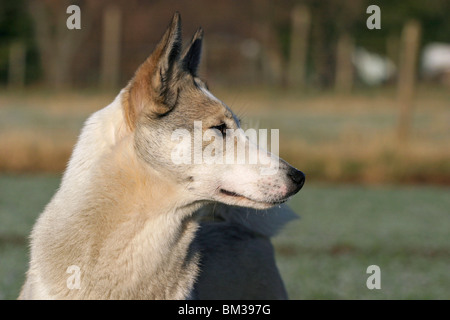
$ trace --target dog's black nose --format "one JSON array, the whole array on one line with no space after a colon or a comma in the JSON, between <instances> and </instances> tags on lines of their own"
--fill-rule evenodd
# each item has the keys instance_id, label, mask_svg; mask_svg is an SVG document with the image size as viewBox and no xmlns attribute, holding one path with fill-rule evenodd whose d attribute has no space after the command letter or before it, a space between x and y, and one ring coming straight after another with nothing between
<instances>
[{"instance_id":1,"label":"dog's black nose","mask_svg":"<svg viewBox=\"0 0 450 320\"><path fill-rule=\"evenodd\" d=\"M304 184L305 180L305 176L304 173L294 168L291 168L288 172L287 174L291 179L297 186L298 189L296 190L300 190Z\"/></svg>"}]
</instances>

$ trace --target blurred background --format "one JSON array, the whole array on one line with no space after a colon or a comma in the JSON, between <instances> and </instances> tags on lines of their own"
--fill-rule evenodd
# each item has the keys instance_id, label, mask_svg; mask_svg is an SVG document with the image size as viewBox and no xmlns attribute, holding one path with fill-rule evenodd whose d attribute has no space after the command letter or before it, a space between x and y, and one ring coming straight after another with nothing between
<instances>
[{"instance_id":1,"label":"blurred background","mask_svg":"<svg viewBox=\"0 0 450 320\"><path fill-rule=\"evenodd\" d=\"M243 120L244 126L280 130L280 156L307 174L307 183L290 204L301 217L274 239L278 263L291 299L450 299L450 245L449 241L450 217L450 6L449 0L409 1L266 0L222 1L130 0L126 1L2 0L0 4L0 299L15 299L23 282L28 260L28 236L35 220L54 193L83 123L90 114L110 103L159 41L174 12L180 11L183 23L183 39L187 42L200 25L206 31L200 74L214 94L230 106ZM374 264L381 268L381 290L369 290L366 285L368 266ZM68 29L66 22L74 12L65 12L71 4L80 7L81 29ZM379 13L368 9L369 5L378 5Z\"/></svg>"}]
</instances>

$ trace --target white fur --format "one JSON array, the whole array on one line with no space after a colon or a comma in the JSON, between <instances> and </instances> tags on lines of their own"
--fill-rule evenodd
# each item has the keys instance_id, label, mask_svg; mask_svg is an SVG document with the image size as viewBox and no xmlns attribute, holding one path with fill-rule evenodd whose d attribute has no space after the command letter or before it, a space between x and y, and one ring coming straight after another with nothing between
<instances>
[{"instance_id":1,"label":"white fur","mask_svg":"<svg viewBox=\"0 0 450 320\"><path fill-rule=\"evenodd\" d=\"M198 31L183 57L175 55L181 44L181 27L179 14L175 14L169 27L153 53L138 69L134 77L109 106L95 113L86 121L65 172L59 189L38 219L31 234L31 258L26 280L19 299L162 299L213 298L282 299L288 297L275 263L273 249L269 238L294 216L282 207L260 212L256 209L268 209L284 201L303 186L302 173L268 153L263 154L266 164L176 164L170 156L175 143L171 139L172 132L187 122L203 121L213 128L221 122L233 128L238 126L230 109L200 85L193 84L202 32ZM261 151L240 132L238 145L244 146L247 152L253 153ZM65 272L74 265L79 272L79 286L73 287L67 282L72 275ZM259 170L276 162L279 171L272 175L261 175ZM174 89L181 85L186 86L183 95L177 95ZM179 77L169 77L168 70L180 72ZM178 69L181 65L190 65L189 71ZM237 209L236 205L253 209Z\"/></svg>"}]
</instances>

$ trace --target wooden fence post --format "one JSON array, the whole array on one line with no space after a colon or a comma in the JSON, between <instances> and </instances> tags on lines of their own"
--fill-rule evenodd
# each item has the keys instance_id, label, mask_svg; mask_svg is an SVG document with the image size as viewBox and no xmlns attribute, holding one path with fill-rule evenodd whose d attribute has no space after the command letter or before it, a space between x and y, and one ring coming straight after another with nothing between
<instances>
[{"instance_id":1,"label":"wooden fence post","mask_svg":"<svg viewBox=\"0 0 450 320\"><path fill-rule=\"evenodd\" d=\"M398 90L399 115L398 122L398 138L400 143L404 143L408 140L409 136L412 118L412 114L413 100L415 88L417 63L420 39L421 27L417 21L412 20L406 23L402 31L401 40L401 50L399 63Z\"/></svg>"},{"instance_id":2,"label":"wooden fence post","mask_svg":"<svg viewBox=\"0 0 450 320\"><path fill-rule=\"evenodd\" d=\"M24 87L25 83L26 56L26 48L24 43L20 41L11 44L9 51L9 58L8 81L8 87L20 89Z\"/></svg>"},{"instance_id":3,"label":"wooden fence post","mask_svg":"<svg viewBox=\"0 0 450 320\"><path fill-rule=\"evenodd\" d=\"M120 50L121 28L121 12L120 8L114 5L112 5L107 7L103 14L103 20L102 53L101 63L100 84L103 89L114 89L119 85L120 65Z\"/></svg>"},{"instance_id":4,"label":"wooden fence post","mask_svg":"<svg viewBox=\"0 0 450 320\"><path fill-rule=\"evenodd\" d=\"M353 74L352 55L354 46L353 41L349 34L345 33L339 37L337 45L336 66L335 84L335 88L338 92L345 93L350 93L352 89L353 85Z\"/></svg>"},{"instance_id":5,"label":"wooden fence post","mask_svg":"<svg viewBox=\"0 0 450 320\"><path fill-rule=\"evenodd\" d=\"M308 48L310 24L311 18L309 8L303 5L299 5L293 8L291 16L291 27L290 52L288 66L288 86L297 88L298 87L304 87L306 79L306 68Z\"/></svg>"}]
</instances>

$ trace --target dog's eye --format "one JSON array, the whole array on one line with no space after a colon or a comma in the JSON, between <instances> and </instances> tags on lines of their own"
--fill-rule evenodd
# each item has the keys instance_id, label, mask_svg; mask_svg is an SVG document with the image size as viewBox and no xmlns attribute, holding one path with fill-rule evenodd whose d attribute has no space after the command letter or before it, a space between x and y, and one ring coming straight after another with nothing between
<instances>
[{"instance_id":1,"label":"dog's eye","mask_svg":"<svg viewBox=\"0 0 450 320\"><path fill-rule=\"evenodd\" d=\"M210 129L215 129L219 131L222 135L223 136L227 135L226 134L226 132L227 128L225 123L224 123L220 124L221 125L211 127Z\"/></svg>"}]
</instances>

